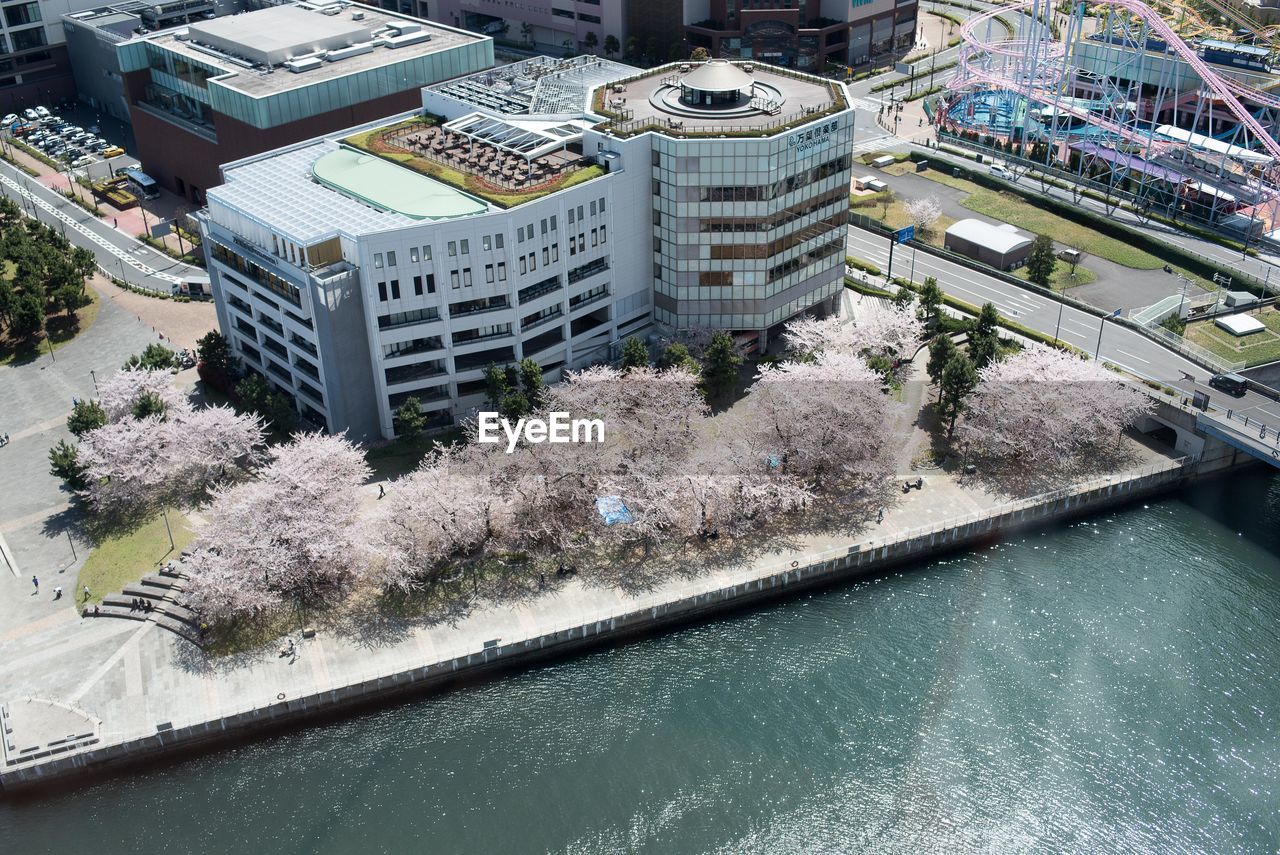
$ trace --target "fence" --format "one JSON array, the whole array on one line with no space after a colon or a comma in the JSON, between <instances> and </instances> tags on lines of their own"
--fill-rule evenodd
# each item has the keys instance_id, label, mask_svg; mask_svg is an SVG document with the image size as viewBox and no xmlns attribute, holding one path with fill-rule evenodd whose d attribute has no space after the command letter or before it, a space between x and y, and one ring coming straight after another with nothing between
<instances>
[{"instance_id":1,"label":"fence","mask_svg":"<svg viewBox=\"0 0 1280 855\"><path fill-rule=\"evenodd\" d=\"M1143 332L1164 346L1171 349L1217 373L1229 373L1241 370L1246 366L1245 362L1228 362L1210 351L1157 324L1148 323L1140 326Z\"/></svg>"}]
</instances>

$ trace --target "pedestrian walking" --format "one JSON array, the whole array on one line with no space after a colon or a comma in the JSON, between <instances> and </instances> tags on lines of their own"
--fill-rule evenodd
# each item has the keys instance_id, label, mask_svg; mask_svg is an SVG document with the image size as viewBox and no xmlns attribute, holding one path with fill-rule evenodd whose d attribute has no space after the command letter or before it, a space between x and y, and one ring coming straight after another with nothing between
<instances>
[{"instance_id":1,"label":"pedestrian walking","mask_svg":"<svg viewBox=\"0 0 1280 855\"><path fill-rule=\"evenodd\" d=\"M379 483L379 494L378 498L381 499L385 496L385 490L383 485Z\"/></svg>"},{"instance_id":2,"label":"pedestrian walking","mask_svg":"<svg viewBox=\"0 0 1280 855\"><path fill-rule=\"evenodd\" d=\"M882 524L884 517L884 508L880 507L878 511L878 515L877 522Z\"/></svg>"},{"instance_id":3,"label":"pedestrian walking","mask_svg":"<svg viewBox=\"0 0 1280 855\"><path fill-rule=\"evenodd\" d=\"M32 578L32 582L35 589L36 593L38 593L39 587L39 581L37 576L33 575Z\"/></svg>"},{"instance_id":4,"label":"pedestrian walking","mask_svg":"<svg viewBox=\"0 0 1280 855\"><path fill-rule=\"evenodd\" d=\"M55 586L54 591L54 595L55 593L54 599L57 600L61 598L62 594L62 590L61 586Z\"/></svg>"},{"instance_id":5,"label":"pedestrian walking","mask_svg":"<svg viewBox=\"0 0 1280 855\"><path fill-rule=\"evenodd\" d=\"M90 597L90 588L86 584L83 588L83 592L84 600L87 601Z\"/></svg>"}]
</instances>

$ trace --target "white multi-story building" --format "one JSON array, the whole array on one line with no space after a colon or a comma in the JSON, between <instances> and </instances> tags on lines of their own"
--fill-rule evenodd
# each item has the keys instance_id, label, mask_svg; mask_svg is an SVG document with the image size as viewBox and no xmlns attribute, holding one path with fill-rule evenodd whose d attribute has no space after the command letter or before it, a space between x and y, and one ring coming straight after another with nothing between
<instances>
[{"instance_id":1,"label":"white multi-story building","mask_svg":"<svg viewBox=\"0 0 1280 855\"><path fill-rule=\"evenodd\" d=\"M423 89L424 110L226 165L223 185L210 190L202 223L220 324L245 369L262 374L316 424L361 438L395 436L395 410L415 397L434 426L446 426L485 400L484 368L533 358L554 382L562 370L608 360L617 341L656 322L670 327L709 326L764 345L770 330L801 311L832 311L841 285L853 119L842 85L766 67L738 67L723 60L642 71L589 57L572 60L535 59Z\"/></svg>"}]
</instances>

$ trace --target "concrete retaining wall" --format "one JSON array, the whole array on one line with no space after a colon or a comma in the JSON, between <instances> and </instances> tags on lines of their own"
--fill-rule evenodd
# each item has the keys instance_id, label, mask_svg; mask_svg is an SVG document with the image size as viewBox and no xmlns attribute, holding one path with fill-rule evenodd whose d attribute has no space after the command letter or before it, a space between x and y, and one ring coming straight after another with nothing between
<instances>
[{"instance_id":1,"label":"concrete retaining wall","mask_svg":"<svg viewBox=\"0 0 1280 855\"><path fill-rule=\"evenodd\" d=\"M867 550L854 545L846 554L802 566L798 565L742 583L533 638L490 646L461 657L306 696L281 698L277 703L202 724L161 731L144 738L105 746L0 773L0 789L9 792L130 764L151 762L176 753L193 751L306 720L342 713L402 696L436 691L464 680L473 680L499 671L524 667L539 661L661 630L672 625L697 621L811 588L847 581L909 561L935 557L944 552L961 549L1015 529L1068 519L1173 489L1195 475L1195 467L1177 466L1085 490L1066 489L1045 497L1040 503L997 513L959 525L945 526Z\"/></svg>"}]
</instances>

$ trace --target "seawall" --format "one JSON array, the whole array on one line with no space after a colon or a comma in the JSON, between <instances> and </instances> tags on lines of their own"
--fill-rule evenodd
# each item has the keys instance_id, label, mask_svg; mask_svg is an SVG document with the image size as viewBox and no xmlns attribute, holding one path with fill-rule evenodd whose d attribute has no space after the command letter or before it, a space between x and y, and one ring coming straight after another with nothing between
<instances>
[{"instance_id":1,"label":"seawall","mask_svg":"<svg viewBox=\"0 0 1280 855\"><path fill-rule=\"evenodd\" d=\"M431 692L587 649L661 631L674 625L700 621L816 587L837 584L906 563L969 547L1023 528L1064 521L1175 489L1192 479L1231 467L1225 458L1214 462L1171 461L1066 488L965 518L912 529L887 542L868 541L793 562L725 587L710 587L695 594L514 639L495 638L466 653L295 697L280 695L273 702L230 715L157 731L137 738L95 744L73 752L21 758L0 770L0 789L9 793L190 752L213 749L220 743L246 739L260 733L343 714L399 698Z\"/></svg>"}]
</instances>

